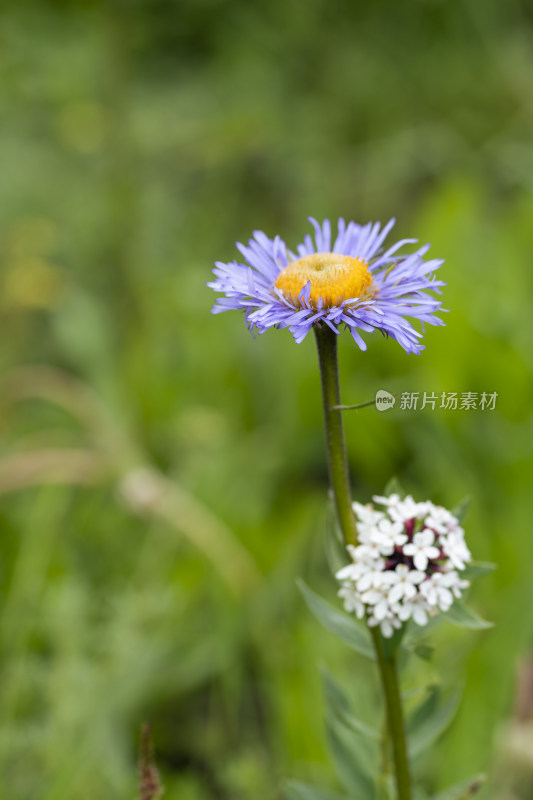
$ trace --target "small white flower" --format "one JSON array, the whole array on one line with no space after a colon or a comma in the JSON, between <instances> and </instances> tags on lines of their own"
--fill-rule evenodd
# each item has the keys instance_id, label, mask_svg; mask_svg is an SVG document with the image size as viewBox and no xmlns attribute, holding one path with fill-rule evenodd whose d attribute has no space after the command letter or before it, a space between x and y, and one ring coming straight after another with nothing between
<instances>
[{"instance_id":1,"label":"small white flower","mask_svg":"<svg viewBox=\"0 0 533 800\"><path fill-rule=\"evenodd\" d=\"M358 503L353 503L353 508L357 518L357 522L358 538L361 543L366 543L371 541L373 531L378 523L385 518L385 513L374 509L371 505L362 505Z\"/></svg>"},{"instance_id":2,"label":"small white flower","mask_svg":"<svg viewBox=\"0 0 533 800\"><path fill-rule=\"evenodd\" d=\"M395 572L388 570L379 573L379 578L374 574L372 585L362 593L361 597L364 603L372 607L373 616L380 621L391 615L391 611L389 598L390 588L397 580ZM364 581L360 581L357 585L357 589L360 590L360 584Z\"/></svg>"},{"instance_id":3,"label":"small white flower","mask_svg":"<svg viewBox=\"0 0 533 800\"><path fill-rule=\"evenodd\" d=\"M458 519L450 512L446 509L440 506L435 506L431 504L430 512L425 521L425 526L433 529L436 533L445 534L452 530L456 529L459 525Z\"/></svg>"},{"instance_id":4,"label":"small white flower","mask_svg":"<svg viewBox=\"0 0 533 800\"><path fill-rule=\"evenodd\" d=\"M404 531L405 530L403 524L399 522L392 522L387 519L383 519L378 524L371 534L372 541L376 542L380 548L382 555L391 555L397 546L401 546L407 542L408 538Z\"/></svg>"},{"instance_id":5,"label":"small white flower","mask_svg":"<svg viewBox=\"0 0 533 800\"><path fill-rule=\"evenodd\" d=\"M447 583L446 576L441 573L436 573L427 580L421 585L420 590L430 606L437 606L440 610L445 611L449 610L454 600L453 594L445 583Z\"/></svg>"},{"instance_id":6,"label":"small white flower","mask_svg":"<svg viewBox=\"0 0 533 800\"><path fill-rule=\"evenodd\" d=\"M386 597L382 597L382 599L373 606L373 615L375 619L379 622L383 621L390 616L391 611Z\"/></svg>"},{"instance_id":7,"label":"small white flower","mask_svg":"<svg viewBox=\"0 0 533 800\"><path fill-rule=\"evenodd\" d=\"M435 538L434 534L431 530L425 529L423 531L414 534L413 542L404 545L403 550L404 554L413 557L414 564L417 570L424 571L426 570L429 560L438 558L440 554L439 549L433 545Z\"/></svg>"},{"instance_id":8,"label":"small white flower","mask_svg":"<svg viewBox=\"0 0 533 800\"><path fill-rule=\"evenodd\" d=\"M427 513L427 503L416 503L412 497L413 496L408 495L404 499L390 507L389 510L390 515L393 520L403 523L412 519L422 519Z\"/></svg>"},{"instance_id":9,"label":"small white flower","mask_svg":"<svg viewBox=\"0 0 533 800\"><path fill-rule=\"evenodd\" d=\"M358 546L348 545L347 550L352 558L352 562L339 570L336 574L336 578L341 581L352 580L355 582L363 575L372 570L381 571L385 563L380 556L379 547L373 543L369 545L360 545Z\"/></svg>"},{"instance_id":10,"label":"small white flower","mask_svg":"<svg viewBox=\"0 0 533 800\"><path fill-rule=\"evenodd\" d=\"M385 512L375 510L370 504L364 505L354 502L352 505L354 511L359 521L366 525L376 525L380 520L385 518Z\"/></svg>"},{"instance_id":11,"label":"small white flower","mask_svg":"<svg viewBox=\"0 0 533 800\"><path fill-rule=\"evenodd\" d=\"M369 540L355 548L356 554L356 558L358 561L362 559L369 565L374 566L376 562L382 560L382 555L383 555L380 543L374 540Z\"/></svg>"},{"instance_id":12,"label":"small white flower","mask_svg":"<svg viewBox=\"0 0 533 800\"><path fill-rule=\"evenodd\" d=\"M374 627L379 624L382 635L386 638L391 638L395 630L401 628L402 624L395 616L391 616L381 620L372 615L368 620L369 626Z\"/></svg>"},{"instance_id":13,"label":"small white flower","mask_svg":"<svg viewBox=\"0 0 533 800\"><path fill-rule=\"evenodd\" d=\"M379 504L389 507L392 505L395 505L401 501L400 495L394 493L389 496L379 496L377 495L373 496L373 500Z\"/></svg>"},{"instance_id":14,"label":"small white flower","mask_svg":"<svg viewBox=\"0 0 533 800\"><path fill-rule=\"evenodd\" d=\"M460 570L464 569L467 562L471 561L471 554L464 540L464 532L460 527L449 533L445 536L440 537L443 551L450 560L453 566Z\"/></svg>"},{"instance_id":15,"label":"small white flower","mask_svg":"<svg viewBox=\"0 0 533 800\"><path fill-rule=\"evenodd\" d=\"M340 581L345 581L349 580L356 581L366 572L367 566L362 562L358 563L352 563L345 566L336 572L335 577Z\"/></svg>"},{"instance_id":16,"label":"small white flower","mask_svg":"<svg viewBox=\"0 0 533 800\"><path fill-rule=\"evenodd\" d=\"M344 600L344 607L347 612L356 614L357 618L362 619L365 614L365 606L358 594L353 584L346 582L342 586L337 595Z\"/></svg>"},{"instance_id":17,"label":"small white flower","mask_svg":"<svg viewBox=\"0 0 533 800\"><path fill-rule=\"evenodd\" d=\"M370 589L378 589L378 590L387 585L388 580L387 573L381 570L373 569L368 569L356 583L358 591L362 592L366 592Z\"/></svg>"},{"instance_id":18,"label":"small white flower","mask_svg":"<svg viewBox=\"0 0 533 800\"><path fill-rule=\"evenodd\" d=\"M368 544L360 545L353 548L352 555L354 562L359 563L364 563L367 567L371 567L377 569L383 569L384 565L384 562L379 551L379 547L374 542L369 542Z\"/></svg>"},{"instance_id":19,"label":"small white flower","mask_svg":"<svg viewBox=\"0 0 533 800\"><path fill-rule=\"evenodd\" d=\"M469 581L461 578L458 572L451 570L452 571L440 573L440 577L439 582L441 586L449 588L455 597L458 598L462 595L462 590L466 589L470 585Z\"/></svg>"},{"instance_id":20,"label":"small white flower","mask_svg":"<svg viewBox=\"0 0 533 800\"><path fill-rule=\"evenodd\" d=\"M362 526L360 523L357 528L358 532L358 539L361 544L364 545L376 544L375 534L376 528L375 524Z\"/></svg>"},{"instance_id":21,"label":"small white flower","mask_svg":"<svg viewBox=\"0 0 533 800\"><path fill-rule=\"evenodd\" d=\"M402 598L413 598L417 593L416 586L424 580L425 576L423 572L416 570L411 570L404 564L397 564L395 571L397 578L389 593L389 602L392 604L396 603Z\"/></svg>"},{"instance_id":22,"label":"small white flower","mask_svg":"<svg viewBox=\"0 0 533 800\"><path fill-rule=\"evenodd\" d=\"M406 621L411 618L418 626L425 626L428 621L428 613L431 611L429 605L426 599L421 594L417 594L410 599L404 599L403 603L399 606L396 613L398 617L401 621Z\"/></svg>"}]
</instances>

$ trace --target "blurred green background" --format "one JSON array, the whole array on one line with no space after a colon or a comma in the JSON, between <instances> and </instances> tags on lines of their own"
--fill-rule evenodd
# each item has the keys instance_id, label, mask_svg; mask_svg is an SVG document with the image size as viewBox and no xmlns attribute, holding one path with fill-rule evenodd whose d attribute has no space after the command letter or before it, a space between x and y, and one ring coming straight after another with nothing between
<instances>
[{"instance_id":1,"label":"blurred green background","mask_svg":"<svg viewBox=\"0 0 533 800\"><path fill-rule=\"evenodd\" d=\"M532 400L533 96L533 8L521 0L415 0L411 3L320 0L173 0L4 2L0 18L0 301L3 334L0 349L0 648L0 797L57 800L136 797L138 736L143 721L151 721L157 760L168 799L282 798L282 780L289 776L338 788L326 747L319 664L328 665L364 710L376 690L370 670L311 619L294 584L296 574L333 599L335 589L323 556L327 483L316 356L312 337L296 346L287 330L252 339L238 314L209 315L214 296L206 287L213 260L230 260L256 227L296 244L308 230L307 216L385 221L396 215L395 237L414 236L432 243L432 256L444 258L446 328L429 328L422 356L407 356L395 342L369 336L366 354L346 334L339 345L344 399L353 403L372 399L376 391L499 392L494 411L358 411L345 414L355 495L366 502L395 473L415 496L452 506L466 494L473 498L466 531L476 559L497 561L498 571L472 589L470 604L497 624L481 634L443 626L433 669L447 687L464 682L465 698L450 731L416 770L430 792L483 770L491 776L483 796L505 800L532 796L533 712L525 691L516 705L518 671L525 686L533 637L531 500L533 432Z\"/></svg>"}]
</instances>

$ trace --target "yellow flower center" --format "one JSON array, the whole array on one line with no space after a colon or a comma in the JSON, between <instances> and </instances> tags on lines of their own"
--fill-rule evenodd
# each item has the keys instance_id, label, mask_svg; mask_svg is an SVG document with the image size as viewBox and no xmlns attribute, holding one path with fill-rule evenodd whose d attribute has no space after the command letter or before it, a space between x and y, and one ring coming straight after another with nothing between
<instances>
[{"instance_id":1,"label":"yellow flower center","mask_svg":"<svg viewBox=\"0 0 533 800\"><path fill-rule=\"evenodd\" d=\"M310 280L311 288L309 302L312 307L317 308L319 299L322 298L324 308L336 306L349 299L365 299L372 295L372 277L365 261L348 256L331 253L315 253L292 262L280 272L275 284L288 300L297 305L302 305L298 298L302 289Z\"/></svg>"}]
</instances>

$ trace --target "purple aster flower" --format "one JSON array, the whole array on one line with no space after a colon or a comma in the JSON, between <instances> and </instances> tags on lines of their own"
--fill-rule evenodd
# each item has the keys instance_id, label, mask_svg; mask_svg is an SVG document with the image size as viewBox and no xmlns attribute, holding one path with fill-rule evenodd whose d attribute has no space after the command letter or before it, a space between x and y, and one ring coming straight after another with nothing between
<instances>
[{"instance_id":1,"label":"purple aster flower","mask_svg":"<svg viewBox=\"0 0 533 800\"><path fill-rule=\"evenodd\" d=\"M422 335L407 318L419 319L421 323L445 324L435 315L442 303L426 291L439 293L444 283L435 279L433 273L444 261L435 259L424 261L429 244L408 255L398 255L397 251L404 245L418 241L413 239L400 240L386 250L381 246L394 223L392 219L382 230L380 223L361 225L339 219L337 236L333 241L330 222L326 219L321 225L311 218L315 231L314 240L308 233L293 253L278 235L273 240L258 230L247 246L236 243L245 262L216 263L214 271L216 278L207 285L226 296L217 299L212 313L243 309L248 328L262 333L271 328L288 328L299 344L314 326L326 324L336 333L346 326L360 348L366 351L366 345L360 333L378 330L394 339L409 353L420 353L424 346L420 342Z\"/></svg>"}]
</instances>

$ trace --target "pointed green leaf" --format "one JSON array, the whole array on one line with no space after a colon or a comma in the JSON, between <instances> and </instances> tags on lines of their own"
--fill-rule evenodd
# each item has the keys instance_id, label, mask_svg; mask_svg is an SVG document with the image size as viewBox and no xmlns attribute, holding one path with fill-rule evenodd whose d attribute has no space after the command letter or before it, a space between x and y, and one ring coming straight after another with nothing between
<instances>
[{"instance_id":1,"label":"pointed green leaf","mask_svg":"<svg viewBox=\"0 0 533 800\"><path fill-rule=\"evenodd\" d=\"M428 661L432 659L434 652L435 648L430 645L421 644L413 647L413 653L423 660Z\"/></svg>"},{"instance_id":2,"label":"pointed green leaf","mask_svg":"<svg viewBox=\"0 0 533 800\"><path fill-rule=\"evenodd\" d=\"M408 738L413 737L418 729L423 726L435 711L438 704L439 688L436 684L425 687L423 699L409 717L406 724Z\"/></svg>"},{"instance_id":3,"label":"pointed green leaf","mask_svg":"<svg viewBox=\"0 0 533 800\"><path fill-rule=\"evenodd\" d=\"M367 740L368 744L380 742L380 732L358 719L354 714L349 701L344 691L328 670L322 666L323 685L326 702L327 714L332 718L336 718L354 731L362 736ZM370 756L377 755L377 751L373 747Z\"/></svg>"},{"instance_id":4,"label":"pointed green leaf","mask_svg":"<svg viewBox=\"0 0 533 800\"><path fill-rule=\"evenodd\" d=\"M495 570L497 566L496 564L489 562L472 562L466 565L465 569L461 571L461 577L471 580L489 574Z\"/></svg>"},{"instance_id":5,"label":"pointed green leaf","mask_svg":"<svg viewBox=\"0 0 533 800\"><path fill-rule=\"evenodd\" d=\"M458 505L453 508L451 513L462 523L465 518L470 506L471 502L471 497L465 497Z\"/></svg>"},{"instance_id":6,"label":"pointed green leaf","mask_svg":"<svg viewBox=\"0 0 533 800\"><path fill-rule=\"evenodd\" d=\"M344 796L339 795L328 790L317 787L310 786L298 781L291 780L286 783L284 794L287 800L349 800Z\"/></svg>"},{"instance_id":7,"label":"pointed green leaf","mask_svg":"<svg viewBox=\"0 0 533 800\"><path fill-rule=\"evenodd\" d=\"M380 737L379 733L355 717L351 708L350 703L343 689L333 678L326 669L323 669L324 688L326 703L326 728L329 745L340 779L351 796L367 798L373 796L375 776L379 773L380 751Z\"/></svg>"},{"instance_id":8,"label":"pointed green leaf","mask_svg":"<svg viewBox=\"0 0 533 800\"><path fill-rule=\"evenodd\" d=\"M456 600L448 611L444 615L449 621L458 626L473 630L477 630L486 629L492 627L493 623L487 621L481 618L478 614L467 607L458 600Z\"/></svg>"},{"instance_id":9,"label":"pointed green leaf","mask_svg":"<svg viewBox=\"0 0 533 800\"><path fill-rule=\"evenodd\" d=\"M468 800L474 796L482 787L486 779L486 775L480 774L455 786L445 790L432 798L432 800Z\"/></svg>"},{"instance_id":10,"label":"pointed green leaf","mask_svg":"<svg viewBox=\"0 0 533 800\"><path fill-rule=\"evenodd\" d=\"M385 487L384 494L385 496L389 496L393 494L398 494L401 498L405 497L405 492L396 476L393 476L388 482Z\"/></svg>"},{"instance_id":11,"label":"pointed green leaf","mask_svg":"<svg viewBox=\"0 0 533 800\"><path fill-rule=\"evenodd\" d=\"M346 613L338 610L310 589L303 581L299 579L298 586L310 611L322 625L336 635L357 652L370 659L374 659L374 653L368 632Z\"/></svg>"},{"instance_id":12,"label":"pointed green leaf","mask_svg":"<svg viewBox=\"0 0 533 800\"><path fill-rule=\"evenodd\" d=\"M430 746L442 735L453 719L458 708L460 697L460 691L455 692L446 703L440 704L441 693L438 687L430 687L427 696L415 710L410 718L407 726L409 747L409 753L412 758L416 758Z\"/></svg>"},{"instance_id":13,"label":"pointed green leaf","mask_svg":"<svg viewBox=\"0 0 533 800\"><path fill-rule=\"evenodd\" d=\"M326 730L329 747L340 779L349 795L367 800L375 800L375 788L374 783L375 767L360 749L362 739L337 722L330 721Z\"/></svg>"}]
</instances>

